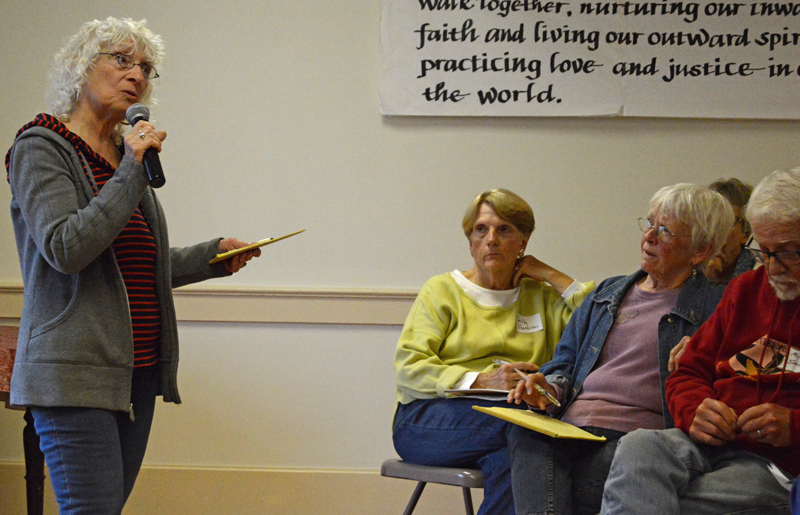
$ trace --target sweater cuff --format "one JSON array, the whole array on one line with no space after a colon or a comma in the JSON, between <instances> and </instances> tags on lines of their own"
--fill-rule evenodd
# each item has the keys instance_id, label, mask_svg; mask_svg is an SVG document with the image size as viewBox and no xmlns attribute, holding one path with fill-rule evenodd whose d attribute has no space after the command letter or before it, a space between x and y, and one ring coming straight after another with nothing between
<instances>
[{"instance_id":1,"label":"sweater cuff","mask_svg":"<svg viewBox=\"0 0 800 515\"><path fill-rule=\"evenodd\" d=\"M472 385L475 381L479 373L479 372L470 371L470 372L465 373L453 387L452 389L461 390L466 390L470 389Z\"/></svg>"},{"instance_id":2,"label":"sweater cuff","mask_svg":"<svg viewBox=\"0 0 800 515\"><path fill-rule=\"evenodd\" d=\"M561 294L562 298L567 299L584 289L585 285L576 279L565 291Z\"/></svg>"}]
</instances>

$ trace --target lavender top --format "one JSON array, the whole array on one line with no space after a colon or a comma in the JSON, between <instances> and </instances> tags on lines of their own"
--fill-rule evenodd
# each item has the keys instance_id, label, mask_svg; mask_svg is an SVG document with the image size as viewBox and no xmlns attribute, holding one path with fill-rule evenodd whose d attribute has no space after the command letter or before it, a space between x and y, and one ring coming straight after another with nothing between
<instances>
[{"instance_id":1,"label":"lavender top","mask_svg":"<svg viewBox=\"0 0 800 515\"><path fill-rule=\"evenodd\" d=\"M594 369L587 377L578 396L562 417L563 420L579 427L592 426L627 432L640 428L651 429L664 429L661 399L658 353L658 324L661 317L669 313L676 303L681 288L660 292L645 292L636 285L627 294L621 305Z\"/></svg>"}]
</instances>

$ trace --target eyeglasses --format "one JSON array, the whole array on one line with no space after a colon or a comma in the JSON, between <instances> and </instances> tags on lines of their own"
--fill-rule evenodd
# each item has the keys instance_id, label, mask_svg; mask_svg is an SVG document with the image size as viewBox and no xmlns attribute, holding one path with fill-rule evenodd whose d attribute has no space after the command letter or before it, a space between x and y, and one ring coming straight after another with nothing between
<instances>
[{"instance_id":1,"label":"eyeglasses","mask_svg":"<svg viewBox=\"0 0 800 515\"><path fill-rule=\"evenodd\" d=\"M638 220L638 226L643 233L646 233L652 230L655 230L657 236L661 241L668 242L674 237L684 236L688 236L690 235L678 234L673 233L663 225L655 226L653 224L650 220L640 217Z\"/></svg>"},{"instance_id":2,"label":"eyeglasses","mask_svg":"<svg viewBox=\"0 0 800 515\"><path fill-rule=\"evenodd\" d=\"M751 237L745 247L755 258L759 262L766 265L769 259L776 259L782 266L786 268L800 264L800 251L782 251L772 252L764 251L760 249L752 247L753 238Z\"/></svg>"},{"instance_id":3,"label":"eyeglasses","mask_svg":"<svg viewBox=\"0 0 800 515\"><path fill-rule=\"evenodd\" d=\"M102 52L97 55L108 55L115 58L120 68L126 70L131 69L138 64L144 77L149 80L154 79L159 77L159 75L154 67L148 63L144 62L138 63L134 61L132 56L120 53L106 53Z\"/></svg>"}]
</instances>

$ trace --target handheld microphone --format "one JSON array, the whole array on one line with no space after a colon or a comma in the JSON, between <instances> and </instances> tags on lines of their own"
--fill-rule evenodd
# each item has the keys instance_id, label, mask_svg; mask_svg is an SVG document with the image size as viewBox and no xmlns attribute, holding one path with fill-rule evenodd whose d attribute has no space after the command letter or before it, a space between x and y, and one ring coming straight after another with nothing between
<instances>
[{"instance_id":1,"label":"handheld microphone","mask_svg":"<svg viewBox=\"0 0 800 515\"><path fill-rule=\"evenodd\" d=\"M156 188L162 187L166 182L158 154L157 150L151 147L146 150L143 156L143 164L151 187ZM149 121L149 109L145 106L136 102L130 106L126 112L126 118L130 125L133 126L140 121Z\"/></svg>"}]
</instances>

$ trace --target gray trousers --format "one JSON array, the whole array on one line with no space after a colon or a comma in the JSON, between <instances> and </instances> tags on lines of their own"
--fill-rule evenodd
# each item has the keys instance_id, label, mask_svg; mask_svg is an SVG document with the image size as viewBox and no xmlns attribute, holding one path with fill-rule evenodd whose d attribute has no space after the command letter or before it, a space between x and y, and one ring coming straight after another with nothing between
<instances>
[{"instance_id":1,"label":"gray trousers","mask_svg":"<svg viewBox=\"0 0 800 515\"><path fill-rule=\"evenodd\" d=\"M678 428L658 431L641 429L630 433L620 440L604 490L601 515L634 514L658 515L662 514L757 515L790 515L789 492L768 470L769 461L755 454L735 449L697 444Z\"/></svg>"}]
</instances>

